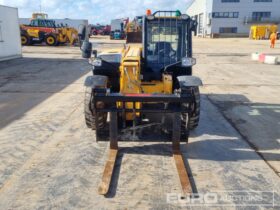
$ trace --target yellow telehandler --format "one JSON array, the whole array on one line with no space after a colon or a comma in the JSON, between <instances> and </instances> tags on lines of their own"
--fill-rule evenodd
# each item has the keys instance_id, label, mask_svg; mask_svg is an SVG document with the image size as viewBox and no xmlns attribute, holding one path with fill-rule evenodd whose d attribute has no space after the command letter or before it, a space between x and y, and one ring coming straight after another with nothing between
<instances>
[{"instance_id":1,"label":"yellow telehandler","mask_svg":"<svg viewBox=\"0 0 280 210\"><path fill-rule=\"evenodd\" d=\"M87 126L96 131L96 141L110 141L109 158L105 166L103 177L98 190L102 196L108 193L119 148L118 143L120 131L129 130L133 133L132 137L136 135L137 129L144 129L149 126L160 125L166 131L172 133L172 141L173 155L182 187L183 193L187 194L192 192L191 186L185 166L184 159L180 150L180 141L188 142L189 131L199 125L200 99L199 87L203 83L198 77L192 76L192 67L197 62L192 56L192 33L198 24L188 16L178 11L158 11L153 14L149 12L143 17L142 22L143 39L142 46L128 46L121 50L112 50L98 55L96 50L92 50L92 44L87 40L85 35L80 37L85 39L81 47L83 57L90 59L93 66L93 75L86 78L85 84L86 88L85 99L85 117ZM152 115L158 115L155 120ZM164 125L172 122L171 126ZM109 114L109 122L106 121Z\"/></svg>"},{"instance_id":2,"label":"yellow telehandler","mask_svg":"<svg viewBox=\"0 0 280 210\"><path fill-rule=\"evenodd\" d=\"M61 44L68 43L73 46L78 40L78 32L75 28L69 27L59 27L56 25L54 20L48 19L46 18L48 18L47 14L43 13L34 13L33 12L31 21L29 25L20 25L21 35L21 39L22 45L26 45L39 44L45 43L50 46L57 46Z\"/></svg>"}]
</instances>

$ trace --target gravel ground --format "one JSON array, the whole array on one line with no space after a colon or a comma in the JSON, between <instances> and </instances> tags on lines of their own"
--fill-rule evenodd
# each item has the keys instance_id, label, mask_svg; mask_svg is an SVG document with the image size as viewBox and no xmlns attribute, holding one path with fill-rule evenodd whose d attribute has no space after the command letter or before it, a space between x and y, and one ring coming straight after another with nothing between
<instances>
[{"instance_id":1,"label":"gravel ground","mask_svg":"<svg viewBox=\"0 0 280 210\"><path fill-rule=\"evenodd\" d=\"M261 200L253 202L253 205L235 200L221 201L211 205L204 196L204 205L200 204L201 200L173 199L181 193L180 184L172 156L170 142L152 139L160 134L152 130L146 142L120 142L121 147L110 193L106 198L97 194L97 187L101 180L103 170L107 157L108 143L95 143L95 133L85 127L83 113L83 101L84 91L83 82L86 76L91 74L87 61L81 59L78 47L42 47L36 46L23 48L24 58L0 63L0 209L152 209L280 209L280 181L279 177L280 143L280 125L279 118L280 108L279 89L280 67L256 63L250 60L250 54L255 51L280 56L280 46L273 50L269 49L269 44L265 41L252 41L245 39L194 39L194 52L198 62L194 69L194 74L202 78L205 86L201 89L202 97L201 125L193 132L188 145L182 144L182 150L192 182L194 192L205 196L212 195L222 197L233 195L262 195ZM111 46L118 47L122 46L122 41L111 42L107 39L93 39L95 48L101 51ZM171 194L173 198L172 202L166 200ZM270 205L273 197L274 190L274 207Z\"/></svg>"}]
</instances>

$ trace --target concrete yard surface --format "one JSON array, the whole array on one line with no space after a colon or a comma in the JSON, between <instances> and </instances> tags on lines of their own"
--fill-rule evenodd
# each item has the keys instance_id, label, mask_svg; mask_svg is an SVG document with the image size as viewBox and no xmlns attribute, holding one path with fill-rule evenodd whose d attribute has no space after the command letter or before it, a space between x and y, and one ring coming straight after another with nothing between
<instances>
[{"instance_id":1,"label":"concrete yard surface","mask_svg":"<svg viewBox=\"0 0 280 210\"><path fill-rule=\"evenodd\" d=\"M280 46L270 50L268 41L254 41L246 39L203 39L195 38L194 43L194 55L197 59L197 64L194 68L193 74L202 78L204 85L201 89L202 105L200 124L191 134L188 145L183 142L181 147L194 192L198 195L190 200L181 196L181 188L175 164L172 155L171 143L166 136L162 142L156 138L162 134L157 130L149 130L146 141L128 141L119 143L120 149L110 192L105 197L98 194L97 189L101 179L109 148L107 142L95 143L95 132L85 126L83 110L84 90L83 84L87 75L91 75L91 66L82 58L78 47L43 47L35 46L23 48L23 58L0 63L0 209L159 209L280 209L280 75L280 65L268 65L251 61L251 52L262 52L280 57ZM94 46L99 52L110 47L122 47L123 41L111 41L107 39L96 38L92 40ZM241 198L256 198L252 202ZM210 199L206 196L214 196L217 200Z\"/></svg>"}]
</instances>

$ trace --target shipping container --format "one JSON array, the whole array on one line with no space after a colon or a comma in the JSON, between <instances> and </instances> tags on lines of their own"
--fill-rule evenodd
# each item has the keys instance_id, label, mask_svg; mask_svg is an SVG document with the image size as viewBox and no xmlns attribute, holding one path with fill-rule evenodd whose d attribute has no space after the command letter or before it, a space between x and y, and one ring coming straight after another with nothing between
<instances>
[{"instance_id":1,"label":"shipping container","mask_svg":"<svg viewBox=\"0 0 280 210\"><path fill-rule=\"evenodd\" d=\"M22 56L20 32L19 26L18 13L18 9L16 8L0 5L0 61L16 58L18 58Z\"/></svg>"}]
</instances>

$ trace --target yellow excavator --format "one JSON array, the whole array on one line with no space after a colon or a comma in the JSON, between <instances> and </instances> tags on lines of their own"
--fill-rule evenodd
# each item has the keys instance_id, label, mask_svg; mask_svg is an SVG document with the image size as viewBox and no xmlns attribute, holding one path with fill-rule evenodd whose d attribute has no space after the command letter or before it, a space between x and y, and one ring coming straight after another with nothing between
<instances>
[{"instance_id":1,"label":"yellow excavator","mask_svg":"<svg viewBox=\"0 0 280 210\"><path fill-rule=\"evenodd\" d=\"M96 131L96 141L110 141L109 158L105 166L101 184L98 190L101 195L106 195L109 191L119 148L118 143L120 132L131 132L131 139L121 139L125 140L141 140L141 132L148 127L159 126L163 131L172 134L172 141L173 155L184 194L192 193L192 189L185 166L184 159L180 150L180 141L188 142L189 131L198 126L200 111L200 100L199 87L203 83L198 77L192 76L192 67L197 62L192 56L192 34L198 24L187 15L177 11L159 11L152 13L149 9L142 20L142 27L143 35L142 46L127 46L120 50L111 50L97 54L97 50L92 50L92 45L87 39L85 34L80 36L85 39L81 47L83 57L89 59L93 67L93 76L87 76L85 83L86 88L85 99L85 115L86 125Z\"/></svg>"}]
</instances>

